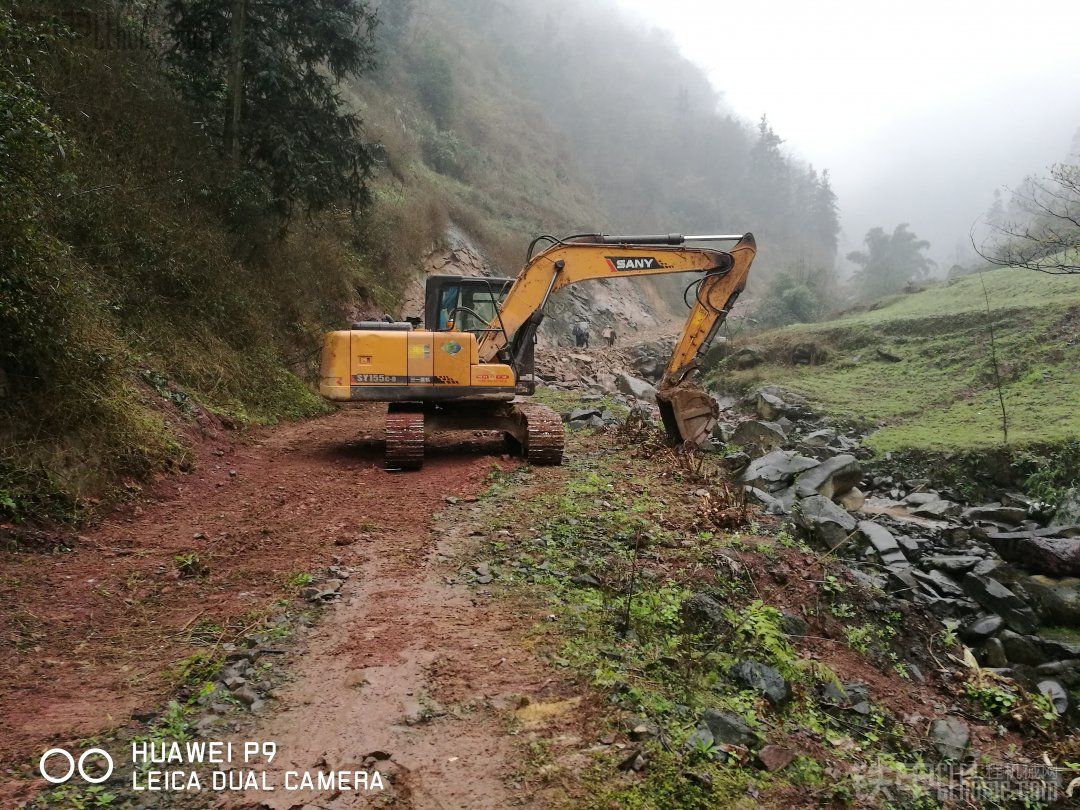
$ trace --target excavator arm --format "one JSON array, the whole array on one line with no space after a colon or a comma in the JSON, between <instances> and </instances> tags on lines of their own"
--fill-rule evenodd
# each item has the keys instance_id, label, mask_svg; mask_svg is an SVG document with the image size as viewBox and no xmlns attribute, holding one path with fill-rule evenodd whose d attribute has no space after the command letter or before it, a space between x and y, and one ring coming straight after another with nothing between
<instances>
[{"instance_id":1,"label":"excavator arm","mask_svg":"<svg viewBox=\"0 0 1080 810\"><path fill-rule=\"evenodd\" d=\"M537 333L550 295L563 287L586 280L648 276L692 272L705 273L694 289L693 303L658 390L658 403L669 435L674 441L698 444L705 440L717 420L717 412L714 400L689 383L698 364L743 288L756 251L756 242L751 234L733 237L640 236L636 237L579 236L568 240L555 240L551 246L529 259L478 343L481 363L499 359L512 365L520 374L521 362ZM739 240L728 252L685 246L685 241L724 239Z\"/></svg>"}]
</instances>

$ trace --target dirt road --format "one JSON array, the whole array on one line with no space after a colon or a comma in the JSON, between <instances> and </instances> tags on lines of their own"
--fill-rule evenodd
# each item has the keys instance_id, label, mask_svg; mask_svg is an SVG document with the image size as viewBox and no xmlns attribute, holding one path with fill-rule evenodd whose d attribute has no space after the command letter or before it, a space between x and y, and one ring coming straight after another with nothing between
<instances>
[{"instance_id":1,"label":"dirt road","mask_svg":"<svg viewBox=\"0 0 1080 810\"><path fill-rule=\"evenodd\" d=\"M161 706L175 684L175 665L193 652L192 628L221 628L223 638L264 615L295 575L337 560L355 570L338 602L304 641L304 651L285 667L291 681L268 700L252 733L279 743L281 768L362 767L366 756L378 751L398 807L501 807L522 802L521 785L510 778L516 766L506 715L520 693L536 700L559 697L559 686L516 642L518 629L534 620L449 582L445 560L467 531L450 530L437 548L430 530L432 518L452 498L478 494L494 464L511 466L497 442L475 437L433 450L423 471L402 476L381 470L380 409L373 407L267 430L249 442L224 433L207 442L195 472L162 481L154 494L82 535L71 552L4 554L0 574L8 665L0 673L0 758L9 777L0 788L0 806L26 799L38 786L30 766L48 745L69 743L131 722ZM232 804L296 807L301 793L238 797ZM350 806L367 801L363 794L320 795L318 806ZM181 576L177 560L195 554L202 574Z\"/></svg>"}]
</instances>

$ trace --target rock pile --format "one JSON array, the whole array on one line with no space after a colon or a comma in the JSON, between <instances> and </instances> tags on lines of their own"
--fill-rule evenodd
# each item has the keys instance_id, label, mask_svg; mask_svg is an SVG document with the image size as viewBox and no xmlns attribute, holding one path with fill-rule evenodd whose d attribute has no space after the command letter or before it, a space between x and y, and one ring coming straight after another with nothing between
<instances>
[{"instance_id":1,"label":"rock pile","mask_svg":"<svg viewBox=\"0 0 1080 810\"><path fill-rule=\"evenodd\" d=\"M1080 686L1080 622L1080 518L1066 506L1050 519L1024 495L1005 491L996 503L966 504L954 493L928 489L928 481L908 479L899 472L872 474L866 467L870 454L859 446L859 437L814 414L801 399L770 386L753 393L740 404L753 415L717 428L717 445L739 447L725 459L747 489L772 514L789 517L810 541L838 553L862 581L876 586L892 598L915 603L943 621L971 646L981 663L1045 693L1063 712L1068 706L1068 689Z\"/></svg>"}]
</instances>

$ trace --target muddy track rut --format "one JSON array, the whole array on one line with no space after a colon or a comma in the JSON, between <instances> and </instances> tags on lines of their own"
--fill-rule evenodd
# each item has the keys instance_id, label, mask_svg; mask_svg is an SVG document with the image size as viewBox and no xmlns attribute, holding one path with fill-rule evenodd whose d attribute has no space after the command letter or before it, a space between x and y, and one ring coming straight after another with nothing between
<instances>
[{"instance_id":1,"label":"muddy track rut","mask_svg":"<svg viewBox=\"0 0 1080 810\"><path fill-rule=\"evenodd\" d=\"M453 498L467 498L480 492L493 465L512 466L496 440L460 436L433 448L422 471L396 475L381 470L381 409L375 406L341 411L325 418L280 426L242 441L226 433L208 438L195 472L161 481L155 492L81 535L72 552L6 554L0 559L6 639L10 664L0 674L0 762L10 776L0 794L4 807L29 798L42 783L30 780L26 766L50 745L71 742L129 723L145 709L161 705L173 687L169 669L193 651L187 634L197 620L233 627L280 595L290 575L339 559L355 571L334 605L286 664L288 679L245 734L278 742L281 768L361 769L369 752L391 755L381 766L391 781L381 800L403 807L441 808L527 806L540 800L511 778L519 764L506 719L518 695L558 697L563 688L520 643L520 633L538 618L454 582L448 560L468 535L467 510L444 534L432 535L432 518ZM377 797L360 793L316 795L280 793L222 797L227 807L360 807ZM196 552L208 571L202 577L178 577L175 555Z\"/></svg>"}]
</instances>

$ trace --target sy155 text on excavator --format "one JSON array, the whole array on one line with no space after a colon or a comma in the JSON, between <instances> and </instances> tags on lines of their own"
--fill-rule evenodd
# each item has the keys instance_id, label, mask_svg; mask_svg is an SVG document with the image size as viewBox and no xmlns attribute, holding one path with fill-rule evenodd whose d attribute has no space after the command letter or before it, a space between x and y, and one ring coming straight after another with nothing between
<instances>
[{"instance_id":1,"label":"sy155 text on excavator","mask_svg":"<svg viewBox=\"0 0 1080 810\"><path fill-rule=\"evenodd\" d=\"M361 322L324 336L319 393L327 399L340 402L384 401L389 403L385 426L387 469L416 470L423 464L425 432L443 430L485 430L502 432L510 446L533 464L561 464L564 434L560 416L547 407L524 399L535 392L534 347L546 306L555 291L580 281L685 273L701 274L687 289L688 316L657 390L658 406L670 441L698 445L709 437L719 415L714 399L692 383L701 359L745 285L757 246L751 233L735 235L625 235L581 234L563 238L540 236L529 247L526 264L516 278L430 276L427 281L423 330L414 322ZM687 246L691 243L735 242L729 250Z\"/></svg>"}]
</instances>

